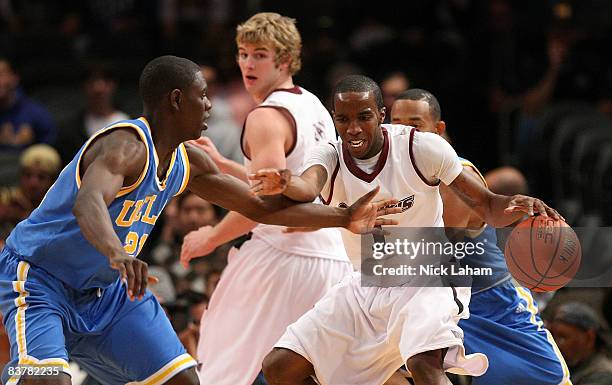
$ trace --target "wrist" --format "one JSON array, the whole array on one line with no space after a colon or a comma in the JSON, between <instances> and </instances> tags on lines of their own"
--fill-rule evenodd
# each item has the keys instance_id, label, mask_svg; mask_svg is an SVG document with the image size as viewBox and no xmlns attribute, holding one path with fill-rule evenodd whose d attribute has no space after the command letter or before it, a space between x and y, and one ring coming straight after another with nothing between
<instances>
[{"instance_id":1,"label":"wrist","mask_svg":"<svg viewBox=\"0 0 612 385\"><path fill-rule=\"evenodd\" d=\"M212 226L209 235L208 243L214 247L215 248L224 243L222 239L221 238L221 234L218 230L218 226Z\"/></svg>"},{"instance_id":2,"label":"wrist","mask_svg":"<svg viewBox=\"0 0 612 385\"><path fill-rule=\"evenodd\" d=\"M349 208L337 208L337 210L343 210L343 213L341 213L345 216L342 219L342 223L343 223L342 227L347 229L349 228L351 224L352 210Z\"/></svg>"}]
</instances>

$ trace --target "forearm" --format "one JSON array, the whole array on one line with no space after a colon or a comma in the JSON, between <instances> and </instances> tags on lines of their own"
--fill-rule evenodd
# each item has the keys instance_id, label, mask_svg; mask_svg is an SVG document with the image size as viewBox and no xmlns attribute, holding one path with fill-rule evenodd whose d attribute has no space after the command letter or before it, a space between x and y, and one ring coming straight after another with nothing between
<instances>
[{"instance_id":1,"label":"forearm","mask_svg":"<svg viewBox=\"0 0 612 385\"><path fill-rule=\"evenodd\" d=\"M318 196L320 192L313 183L305 180L299 176L292 175L289 183L283 194L285 196L288 198L298 202L311 202Z\"/></svg>"},{"instance_id":2,"label":"forearm","mask_svg":"<svg viewBox=\"0 0 612 385\"><path fill-rule=\"evenodd\" d=\"M321 228L336 227L348 227L350 215L348 209L338 208L334 208L319 204L306 203L296 204L279 210L278 202L274 205L269 207L263 215L260 215L257 221L263 223L293 227L317 227Z\"/></svg>"},{"instance_id":3,"label":"forearm","mask_svg":"<svg viewBox=\"0 0 612 385\"><path fill-rule=\"evenodd\" d=\"M243 181L248 182L247 173L245 166L238 163L230 159L222 158L223 159L216 160L216 164L220 171L223 173L231 175Z\"/></svg>"},{"instance_id":4,"label":"forearm","mask_svg":"<svg viewBox=\"0 0 612 385\"><path fill-rule=\"evenodd\" d=\"M494 227L504 227L513 223L522 218L526 214L523 212L518 212L506 213L505 210L513 198L513 196L506 196L497 194L493 194L489 200L488 208L484 213L483 219L484 219L486 223Z\"/></svg>"},{"instance_id":5,"label":"forearm","mask_svg":"<svg viewBox=\"0 0 612 385\"><path fill-rule=\"evenodd\" d=\"M96 196L93 192L88 194L79 195L73 208L73 212L81 231L85 238L89 242L102 254L109 257L123 251L123 246L116 234L112 225L112 221L109 214L108 209L101 194Z\"/></svg>"},{"instance_id":6,"label":"forearm","mask_svg":"<svg viewBox=\"0 0 612 385\"><path fill-rule=\"evenodd\" d=\"M211 239L217 247L233 240L251 231L257 224L257 223L238 213L231 211L215 226L213 228L211 235Z\"/></svg>"}]
</instances>

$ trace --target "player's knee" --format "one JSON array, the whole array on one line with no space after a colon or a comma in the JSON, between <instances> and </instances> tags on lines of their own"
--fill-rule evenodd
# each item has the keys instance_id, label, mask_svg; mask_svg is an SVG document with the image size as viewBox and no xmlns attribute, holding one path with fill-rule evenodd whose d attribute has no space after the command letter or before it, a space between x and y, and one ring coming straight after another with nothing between
<instances>
[{"instance_id":1,"label":"player's knee","mask_svg":"<svg viewBox=\"0 0 612 385\"><path fill-rule=\"evenodd\" d=\"M286 349L278 348L274 348L265 358L262 364L264 376L270 385L278 385L282 384L295 383L308 377L314 371L311 364L301 356L296 353Z\"/></svg>"},{"instance_id":2,"label":"player's knee","mask_svg":"<svg viewBox=\"0 0 612 385\"><path fill-rule=\"evenodd\" d=\"M180 372L171 379L167 384L170 385L199 385L199 380L194 367L191 367Z\"/></svg>"},{"instance_id":3,"label":"player's knee","mask_svg":"<svg viewBox=\"0 0 612 385\"><path fill-rule=\"evenodd\" d=\"M285 374L284 365L287 360L285 351L281 349L274 348L270 353L268 353L264 359L262 366L262 370L267 381L271 384L275 384L282 380Z\"/></svg>"},{"instance_id":4,"label":"player's knee","mask_svg":"<svg viewBox=\"0 0 612 385\"><path fill-rule=\"evenodd\" d=\"M438 350L416 354L407 360L407 366L412 375L412 378L424 380L428 383L434 383L440 378L445 376L445 372L443 368L443 358L446 351Z\"/></svg>"}]
</instances>

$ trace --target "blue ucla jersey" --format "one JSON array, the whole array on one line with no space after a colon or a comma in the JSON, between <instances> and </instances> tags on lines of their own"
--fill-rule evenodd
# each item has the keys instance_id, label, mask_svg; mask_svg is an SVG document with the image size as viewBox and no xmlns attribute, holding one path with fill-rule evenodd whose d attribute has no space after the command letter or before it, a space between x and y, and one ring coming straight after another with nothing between
<instances>
[{"instance_id":1,"label":"blue ucla jersey","mask_svg":"<svg viewBox=\"0 0 612 385\"><path fill-rule=\"evenodd\" d=\"M161 182L157 175L158 159L149 125L144 117L134 120L126 120L118 122L99 131L86 142L73 159L64 169L39 206L29 217L17 225L7 240L5 245L21 259L41 268L75 289L84 289L109 286L118 278L118 271L111 269L108 258L96 250L83 236L72 210L81 183L80 164L84 152L96 137L111 130L119 128L130 128L135 130L147 149L147 159L144 169L136 182L130 186L122 187L108 208L113 226L127 253L136 257L142 248L167 202L174 196L180 194L185 188L189 179L189 163L184 145L180 145L174 152L165 178Z\"/></svg>"},{"instance_id":2,"label":"blue ucla jersey","mask_svg":"<svg viewBox=\"0 0 612 385\"><path fill-rule=\"evenodd\" d=\"M484 252L480 254L476 253L470 255L462 264L466 264L471 267L484 268L492 268L493 275L474 275L472 285L474 293L493 287L512 278L506 264L504 255L497 244L497 237L495 228L485 224L483 228L471 237L469 233L464 239L464 241L482 245ZM472 168L480 177L486 186L485 179L476 167L469 161L461 157L460 159L463 165Z\"/></svg>"}]
</instances>

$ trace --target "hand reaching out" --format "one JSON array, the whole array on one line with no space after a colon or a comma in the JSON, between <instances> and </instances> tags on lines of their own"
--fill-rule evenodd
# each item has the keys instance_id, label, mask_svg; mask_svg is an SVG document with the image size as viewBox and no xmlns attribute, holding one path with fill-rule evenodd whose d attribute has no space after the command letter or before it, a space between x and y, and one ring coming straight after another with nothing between
<instances>
[{"instance_id":1,"label":"hand reaching out","mask_svg":"<svg viewBox=\"0 0 612 385\"><path fill-rule=\"evenodd\" d=\"M211 226L204 226L196 230L191 232L184 237L183 244L181 249L180 262L187 269L190 260L196 258L208 255L216 249L219 245L214 242L212 237L213 227Z\"/></svg>"},{"instance_id":2,"label":"hand reaching out","mask_svg":"<svg viewBox=\"0 0 612 385\"><path fill-rule=\"evenodd\" d=\"M256 182L251 186L251 191L258 196L265 195L275 195L283 193L285 191L291 180L292 175L290 170L286 169L281 170L272 168L258 170L257 172L248 175L249 180Z\"/></svg>"}]
</instances>

